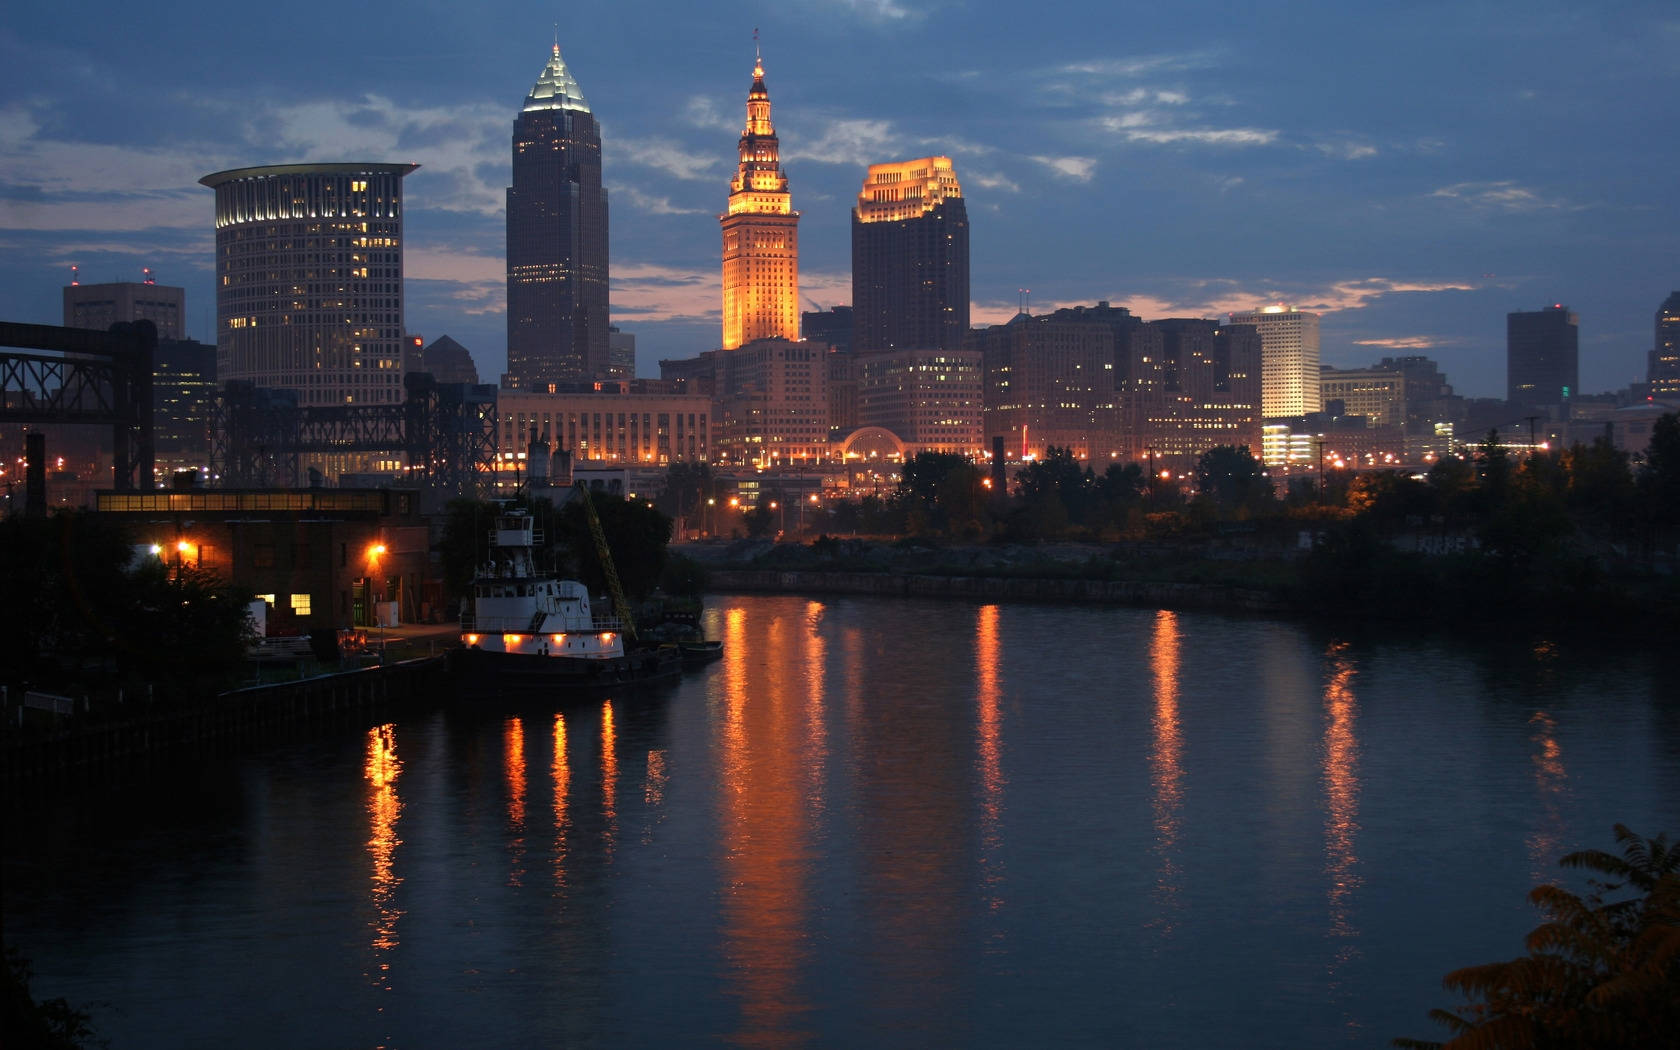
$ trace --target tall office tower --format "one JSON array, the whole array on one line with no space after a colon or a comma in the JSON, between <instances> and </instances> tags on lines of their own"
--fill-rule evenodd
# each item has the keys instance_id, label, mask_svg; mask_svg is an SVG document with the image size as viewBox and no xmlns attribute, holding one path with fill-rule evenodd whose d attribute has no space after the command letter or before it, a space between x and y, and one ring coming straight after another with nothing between
<instances>
[{"instance_id":1,"label":"tall office tower","mask_svg":"<svg viewBox=\"0 0 1680 1050\"><path fill-rule=\"evenodd\" d=\"M1229 324L1252 325L1259 331L1262 349L1262 379L1261 412L1265 418L1298 416L1323 410L1319 381L1320 364L1319 315L1279 304L1259 310L1229 315Z\"/></svg>"},{"instance_id":2,"label":"tall office tower","mask_svg":"<svg viewBox=\"0 0 1680 1050\"><path fill-rule=\"evenodd\" d=\"M969 233L965 202L949 157L930 157L910 161L870 166L852 214L853 349L860 352L891 349L960 349L969 327Z\"/></svg>"},{"instance_id":3,"label":"tall office tower","mask_svg":"<svg viewBox=\"0 0 1680 1050\"><path fill-rule=\"evenodd\" d=\"M1680 291L1675 291L1663 302L1656 315L1654 348L1648 353L1648 379L1651 397L1663 399L1680 397Z\"/></svg>"},{"instance_id":4,"label":"tall office tower","mask_svg":"<svg viewBox=\"0 0 1680 1050\"><path fill-rule=\"evenodd\" d=\"M1560 304L1538 311L1509 313L1507 328L1507 401L1521 407L1563 407L1578 391L1578 317Z\"/></svg>"},{"instance_id":5,"label":"tall office tower","mask_svg":"<svg viewBox=\"0 0 1680 1050\"><path fill-rule=\"evenodd\" d=\"M148 273L145 282L123 282L84 284L77 281L63 288L63 326L106 331L113 323L149 320L155 324L159 340L179 340L184 338L184 288L157 285Z\"/></svg>"},{"instance_id":6,"label":"tall office tower","mask_svg":"<svg viewBox=\"0 0 1680 1050\"><path fill-rule=\"evenodd\" d=\"M218 382L243 381L262 387L296 391L302 407L354 404L399 404L405 399L402 366L404 355L402 223L402 181L418 164L311 163L235 169L207 175L199 182L215 190Z\"/></svg>"},{"instance_id":7,"label":"tall office tower","mask_svg":"<svg viewBox=\"0 0 1680 1050\"><path fill-rule=\"evenodd\" d=\"M729 351L758 340L777 338L795 341L799 338L797 212L792 210L787 178L780 169L778 140L771 120L771 105L763 77L762 58L757 56L747 103L747 120L739 142L739 169L731 184L726 213L720 216L723 244L722 271L723 317L722 348Z\"/></svg>"},{"instance_id":8,"label":"tall office tower","mask_svg":"<svg viewBox=\"0 0 1680 1050\"><path fill-rule=\"evenodd\" d=\"M155 466L160 474L204 467L210 461L212 421L217 390L216 347L193 340L160 339L154 361L152 418Z\"/></svg>"},{"instance_id":9,"label":"tall office tower","mask_svg":"<svg viewBox=\"0 0 1680 1050\"><path fill-rule=\"evenodd\" d=\"M605 378L610 368L608 238L608 198L603 185L600 128L556 44L514 124L512 140L512 184L507 191L507 384L518 389L548 391L561 382Z\"/></svg>"}]
</instances>

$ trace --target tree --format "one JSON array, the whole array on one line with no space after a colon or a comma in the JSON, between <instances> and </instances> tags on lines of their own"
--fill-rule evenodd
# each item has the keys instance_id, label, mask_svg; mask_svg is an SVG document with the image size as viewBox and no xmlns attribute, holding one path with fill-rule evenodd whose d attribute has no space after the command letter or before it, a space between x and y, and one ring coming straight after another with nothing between
<instances>
[{"instance_id":1,"label":"tree","mask_svg":"<svg viewBox=\"0 0 1680 1050\"><path fill-rule=\"evenodd\" d=\"M7 581L6 600L0 603L0 672L14 682L32 679L64 686L101 681L116 685L125 676L159 685L212 690L226 685L240 670L249 638L247 606L253 595L231 587L215 574L183 566L167 566L154 558L135 562L133 540L124 526L90 511L64 511L40 518L16 516L0 521L0 579Z\"/></svg>"},{"instance_id":2,"label":"tree","mask_svg":"<svg viewBox=\"0 0 1680 1050\"><path fill-rule=\"evenodd\" d=\"M686 518L691 521L704 520L707 499L713 497L713 480L710 466L704 463L676 460L669 465L664 488L657 502L658 509L673 519Z\"/></svg>"},{"instance_id":3,"label":"tree","mask_svg":"<svg viewBox=\"0 0 1680 1050\"><path fill-rule=\"evenodd\" d=\"M1246 446L1236 447L1226 445L1214 447L1203 453L1198 460L1195 475L1198 494L1227 509L1245 508L1252 510L1263 506L1272 500L1271 484L1263 467Z\"/></svg>"},{"instance_id":4,"label":"tree","mask_svg":"<svg viewBox=\"0 0 1680 1050\"><path fill-rule=\"evenodd\" d=\"M633 601L646 597L656 588L663 572L673 525L671 520L644 501L624 499L608 493L591 491L587 495L592 501L622 586L627 597ZM574 496L558 512L556 530L576 565L577 577L594 594L606 593L606 580L578 494L574 489Z\"/></svg>"},{"instance_id":5,"label":"tree","mask_svg":"<svg viewBox=\"0 0 1680 1050\"><path fill-rule=\"evenodd\" d=\"M1044 458L1027 464L1017 473L1015 494L1027 529L1034 537L1050 537L1065 532L1070 526L1083 523L1094 479L1088 468L1082 468L1069 448L1049 446Z\"/></svg>"},{"instance_id":6,"label":"tree","mask_svg":"<svg viewBox=\"0 0 1680 1050\"><path fill-rule=\"evenodd\" d=\"M898 489L913 531L944 533L954 536L973 536L982 531L982 514L985 502L984 473L966 458L957 454L922 451L905 463Z\"/></svg>"},{"instance_id":7,"label":"tree","mask_svg":"<svg viewBox=\"0 0 1680 1050\"><path fill-rule=\"evenodd\" d=\"M0 1001L0 1029L10 1046L40 1048L47 1050L68 1050L104 1044L103 1040L97 1039L88 1013L71 1007L63 997L36 1001L28 988L33 975L27 962L14 948L7 947L4 956L5 979L4 999Z\"/></svg>"},{"instance_id":8,"label":"tree","mask_svg":"<svg viewBox=\"0 0 1680 1050\"><path fill-rule=\"evenodd\" d=\"M1680 528L1680 414L1666 413L1655 421L1638 480L1638 489L1644 516L1659 536Z\"/></svg>"},{"instance_id":9,"label":"tree","mask_svg":"<svg viewBox=\"0 0 1680 1050\"><path fill-rule=\"evenodd\" d=\"M1454 1032L1446 1044L1398 1038L1393 1045L1418 1050L1523 1050L1527 1048L1587 1048L1613 1050L1674 1046L1680 1029L1680 849L1663 835L1647 840L1619 824L1613 830L1622 855L1591 849L1562 857L1561 866L1594 872L1604 878L1588 880L1593 891L1583 898L1556 885L1539 885L1529 898L1548 918L1526 937L1528 954L1507 962L1468 967L1448 974L1443 984L1473 1001L1454 1010L1432 1010L1431 1018Z\"/></svg>"}]
</instances>

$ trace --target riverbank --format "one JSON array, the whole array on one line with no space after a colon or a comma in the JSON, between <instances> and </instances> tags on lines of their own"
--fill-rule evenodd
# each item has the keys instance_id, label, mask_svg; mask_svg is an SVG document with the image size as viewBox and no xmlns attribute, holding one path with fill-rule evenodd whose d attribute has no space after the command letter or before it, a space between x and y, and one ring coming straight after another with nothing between
<instances>
[{"instance_id":1,"label":"riverbank","mask_svg":"<svg viewBox=\"0 0 1680 1050\"><path fill-rule=\"evenodd\" d=\"M1339 537L1321 542L1308 532L1289 544L1244 534L1180 543L941 546L915 541L822 540L806 545L758 541L688 545L673 549L704 567L708 588L717 591L841 594L1103 604L1277 616L1377 627L1399 624L1448 631L1487 630L1565 634L1616 644L1644 645L1663 637L1680 613L1680 579L1636 565L1607 566L1587 558L1520 561L1463 549L1400 549L1369 537Z\"/></svg>"},{"instance_id":2,"label":"riverbank","mask_svg":"<svg viewBox=\"0 0 1680 1050\"><path fill-rule=\"evenodd\" d=\"M182 761L198 755L227 752L300 737L333 726L369 723L441 702L448 682L446 657L438 655L286 681L254 685L188 703L156 704L137 698L113 704L72 703L62 712L29 704L25 698L8 698L6 732L0 738L0 783L10 801L17 804L40 792L75 788L106 781L129 770Z\"/></svg>"},{"instance_id":3,"label":"riverbank","mask_svg":"<svg viewBox=\"0 0 1680 1050\"><path fill-rule=\"evenodd\" d=\"M719 592L776 592L948 598L952 599L1095 603L1205 611L1283 614L1293 611L1288 604L1263 591L1226 585L1183 582L1000 576L964 576L885 573L719 569L709 572L709 587Z\"/></svg>"}]
</instances>

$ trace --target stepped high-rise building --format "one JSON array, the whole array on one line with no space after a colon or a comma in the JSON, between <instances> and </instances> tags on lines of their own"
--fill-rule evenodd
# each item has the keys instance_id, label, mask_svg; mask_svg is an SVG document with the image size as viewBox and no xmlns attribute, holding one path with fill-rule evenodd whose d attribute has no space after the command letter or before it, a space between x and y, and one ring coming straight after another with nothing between
<instances>
[{"instance_id":1,"label":"stepped high-rise building","mask_svg":"<svg viewBox=\"0 0 1680 1050\"><path fill-rule=\"evenodd\" d=\"M1680 397L1680 291L1675 291L1663 302L1656 315L1654 348L1648 354L1648 379L1652 398L1669 399Z\"/></svg>"},{"instance_id":2,"label":"stepped high-rise building","mask_svg":"<svg viewBox=\"0 0 1680 1050\"><path fill-rule=\"evenodd\" d=\"M908 161L870 166L852 215L853 350L863 352L892 349L960 349L969 329L969 234L965 200L949 157L931 157Z\"/></svg>"},{"instance_id":3,"label":"stepped high-rise building","mask_svg":"<svg viewBox=\"0 0 1680 1050\"><path fill-rule=\"evenodd\" d=\"M1230 314L1229 324L1255 326L1261 338L1261 412L1264 418L1292 417L1321 411L1319 315L1279 304L1254 311Z\"/></svg>"},{"instance_id":4,"label":"stepped high-rise building","mask_svg":"<svg viewBox=\"0 0 1680 1050\"><path fill-rule=\"evenodd\" d=\"M1507 401L1519 407L1563 407L1578 391L1578 317L1564 306L1558 304L1538 311L1508 313L1507 331Z\"/></svg>"},{"instance_id":5,"label":"stepped high-rise building","mask_svg":"<svg viewBox=\"0 0 1680 1050\"><path fill-rule=\"evenodd\" d=\"M242 168L208 175L199 181L215 191L217 326L217 380L295 391L302 407L356 404L400 404L405 400L404 365L402 178L419 167L414 164L311 163Z\"/></svg>"},{"instance_id":6,"label":"stepped high-rise building","mask_svg":"<svg viewBox=\"0 0 1680 1050\"><path fill-rule=\"evenodd\" d=\"M600 128L556 44L514 124L512 140L512 184L507 191L507 386L545 392L558 383L607 377L610 367L608 241L608 198L603 185Z\"/></svg>"},{"instance_id":7,"label":"stepped high-rise building","mask_svg":"<svg viewBox=\"0 0 1680 1050\"><path fill-rule=\"evenodd\" d=\"M746 108L748 117L739 142L739 169L731 184L726 211L720 218L723 245L722 266L722 348L730 351L753 341L772 338L799 339L797 211L792 210L788 181L780 168L778 140L771 119L771 105L765 83L761 56L756 57Z\"/></svg>"}]
</instances>

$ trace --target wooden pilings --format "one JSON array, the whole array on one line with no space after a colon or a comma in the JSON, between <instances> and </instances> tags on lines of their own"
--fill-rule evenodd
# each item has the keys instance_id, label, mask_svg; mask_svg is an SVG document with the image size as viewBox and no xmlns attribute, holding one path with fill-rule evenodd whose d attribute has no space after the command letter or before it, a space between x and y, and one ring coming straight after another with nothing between
<instances>
[{"instance_id":1,"label":"wooden pilings","mask_svg":"<svg viewBox=\"0 0 1680 1050\"><path fill-rule=\"evenodd\" d=\"M96 782L133 767L243 750L283 740L298 739L327 727L353 725L443 702L448 681L446 659L440 656L222 693L200 703L177 707L142 709L131 715L108 711L98 719L85 712L54 716L44 724L38 710L25 726L11 728L0 740L0 786L11 798L32 788L65 788ZM7 716L17 721L25 711L7 711Z\"/></svg>"}]
</instances>

